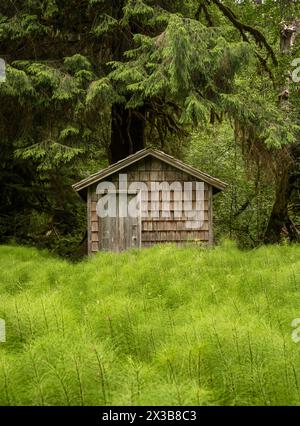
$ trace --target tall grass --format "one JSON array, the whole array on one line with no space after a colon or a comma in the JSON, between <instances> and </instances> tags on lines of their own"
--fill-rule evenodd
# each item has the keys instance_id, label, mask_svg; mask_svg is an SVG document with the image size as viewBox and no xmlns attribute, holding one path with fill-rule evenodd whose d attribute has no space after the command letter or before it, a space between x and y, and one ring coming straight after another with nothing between
<instances>
[{"instance_id":1,"label":"tall grass","mask_svg":"<svg viewBox=\"0 0 300 426\"><path fill-rule=\"evenodd\" d=\"M169 245L119 254L103 253L75 265L53 258L49 254L32 249L6 246L0 247L0 317L7 321L7 343L0 343L0 405L143 405L147 404L160 405L190 404L203 405L298 405L300 401L300 344L292 342L290 321L300 316L300 246L263 247L252 252L241 252L232 243L226 243L210 251L195 247L179 248Z\"/></svg>"}]
</instances>

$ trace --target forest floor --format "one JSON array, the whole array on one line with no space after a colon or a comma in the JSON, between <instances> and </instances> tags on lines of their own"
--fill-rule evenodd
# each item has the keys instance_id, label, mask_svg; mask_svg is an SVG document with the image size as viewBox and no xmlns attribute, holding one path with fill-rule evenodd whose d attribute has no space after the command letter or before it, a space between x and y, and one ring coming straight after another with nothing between
<instances>
[{"instance_id":1,"label":"forest floor","mask_svg":"<svg viewBox=\"0 0 300 426\"><path fill-rule=\"evenodd\" d=\"M8 246L0 246L0 317L6 321L6 343L0 343L0 405L255 405L300 405L300 343L293 342L292 331L297 336L297 330L291 326L292 321L300 316L300 246L280 246L264 247L251 251L240 251L229 241L214 249L204 249L195 247L179 248L169 245L118 254L102 253L74 265L37 249Z\"/></svg>"}]
</instances>

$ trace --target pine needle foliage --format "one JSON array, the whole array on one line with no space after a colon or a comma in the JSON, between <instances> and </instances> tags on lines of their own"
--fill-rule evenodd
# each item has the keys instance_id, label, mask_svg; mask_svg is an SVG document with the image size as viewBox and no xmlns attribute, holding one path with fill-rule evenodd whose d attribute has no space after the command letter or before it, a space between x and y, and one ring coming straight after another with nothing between
<instances>
[{"instance_id":1,"label":"pine needle foliage","mask_svg":"<svg viewBox=\"0 0 300 426\"><path fill-rule=\"evenodd\" d=\"M299 10L298 2L276 2L268 0L259 5L251 1L190 0L186 1L146 0L71 0L67 1L45 0L2 0L0 7L0 34L1 54L7 65L6 81L0 84L1 109L0 114L1 184L0 221L0 241L35 242L63 254L74 251L73 242L79 247L85 236L83 207L71 188L72 183L148 145L155 146L182 158L182 148L194 131L209 134L209 125L228 120L235 129L236 142L244 146L246 161L252 156L274 169L274 159L281 165L281 154L277 159L277 153L296 142L299 131L298 102L290 102L288 114L278 107L278 93L290 65L279 58L279 47L275 40L279 37L278 24L289 15L285 3L296 15ZM296 85L291 91L296 99L298 94Z\"/></svg>"}]
</instances>

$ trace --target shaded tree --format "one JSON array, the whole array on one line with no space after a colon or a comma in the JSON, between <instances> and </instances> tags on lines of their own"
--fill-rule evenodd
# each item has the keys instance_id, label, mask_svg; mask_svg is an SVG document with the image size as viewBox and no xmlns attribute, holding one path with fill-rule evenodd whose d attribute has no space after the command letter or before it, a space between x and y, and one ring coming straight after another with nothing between
<instances>
[{"instance_id":1,"label":"shaded tree","mask_svg":"<svg viewBox=\"0 0 300 426\"><path fill-rule=\"evenodd\" d=\"M245 78L245 69L262 73L264 84L272 84L273 69L277 64L276 54L263 33L238 16L243 6L236 2L204 1L125 0L121 1L91 0L43 0L16 0L13 4L6 0L0 4L0 38L2 54L7 63L7 82L0 85L1 106L0 117L1 144L5 146L2 159L7 175L2 174L1 181L5 188L2 205L9 205L14 214L23 206L21 217L28 217L32 211L47 214L45 231L59 234L66 232L73 223L78 227L78 206L70 187L70 182L93 171L106 161L114 162L150 143L162 147L173 138L173 146L186 137L192 127L221 120L225 116L236 124L236 134L245 140L253 135L267 146L292 142L294 135L293 125L280 110L274 108L274 98L265 100L259 84L254 87L251 78ZM7 218L1 222L5 235L18 235ZM28 233L28 227L23 227L24 238Z\"/></svg>"}]
</instances>

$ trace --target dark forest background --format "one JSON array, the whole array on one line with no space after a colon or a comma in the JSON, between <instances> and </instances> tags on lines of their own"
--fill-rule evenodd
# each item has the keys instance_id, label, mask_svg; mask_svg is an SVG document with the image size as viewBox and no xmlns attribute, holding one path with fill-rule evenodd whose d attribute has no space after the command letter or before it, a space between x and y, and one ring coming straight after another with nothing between
<instances>
[{"instance_id":1,"label":"dark forest background","mask_svg":"<svg viewBox=\"0 0 300 426\"><path fill-rule=\"evenodd\" d=\"M299 124L300 102L300 86L297 82L297 64L292 62L300 56L300 7L299 2L290 0L247 0L243 1L191 0L2 0L0 6L0 56L6 61L6 81L0 83L0 239L2 243L14 242L45 247L63 256L77 257L83 253L86 232L85 205L71 187L73 183L104 167L146 146L152 146L171 154L227 182L229 186L225 194L215 197L215 232L217 240L226 237L237 240L241 247L254 247L261 244L300 241L300 129Z\"/></svg>"}]
</instances>

